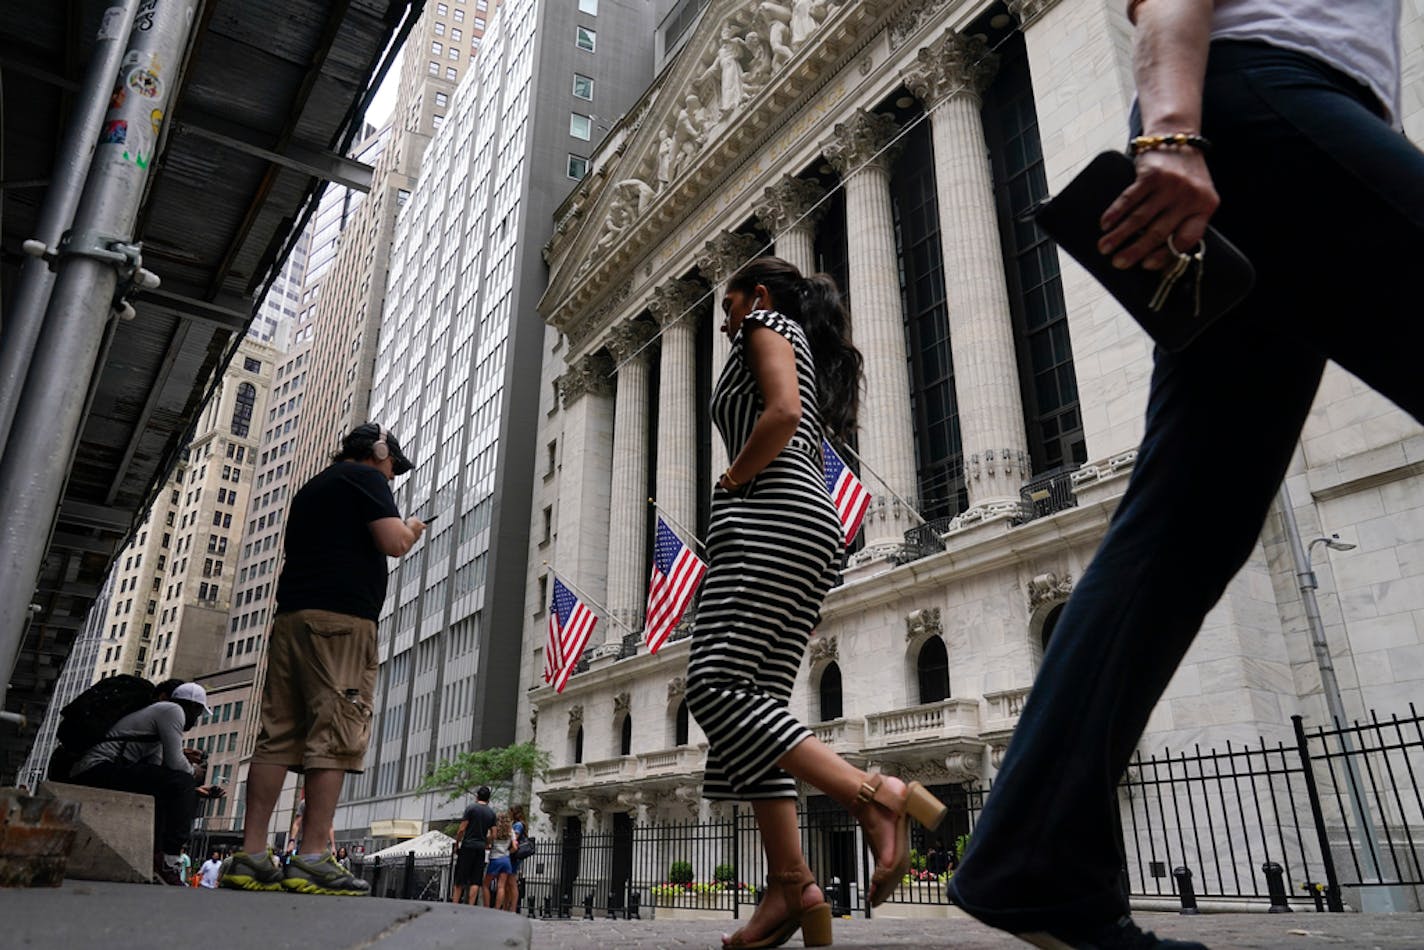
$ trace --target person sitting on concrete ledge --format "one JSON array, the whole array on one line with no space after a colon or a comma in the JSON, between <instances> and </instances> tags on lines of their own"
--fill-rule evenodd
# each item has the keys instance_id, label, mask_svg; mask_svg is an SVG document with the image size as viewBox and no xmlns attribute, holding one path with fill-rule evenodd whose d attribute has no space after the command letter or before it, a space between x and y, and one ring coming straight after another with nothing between
<instances>
[{"instance_id":1,"label":"person sitting on concrete ledge","mask_svg":"<svg viewBox=\"0 0 1424 950\"><path fill-rule=\"evenodd\" d=\"M185 682L171 690L171 699L159 700L118 720L103 740L86 751L73 767L69 781L76 784L149 795L154 799L155 874L163 883L183 886L181 852L188 841L199 797L218 798L224 794L222 787L202 784L206 776L206 754L196 749L183 749L183 734L209 712L203 687Z\"/></svg>"}]
</instances>

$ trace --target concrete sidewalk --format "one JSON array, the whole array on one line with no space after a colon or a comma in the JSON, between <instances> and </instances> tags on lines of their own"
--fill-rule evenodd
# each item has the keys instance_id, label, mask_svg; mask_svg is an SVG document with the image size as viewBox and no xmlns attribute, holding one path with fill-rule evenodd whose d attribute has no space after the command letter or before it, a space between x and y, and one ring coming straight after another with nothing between
<instances>
[{"instance_id":1,"label":"concrete sidewalk","mask_svg":"<svg viewBox=\"0 0 1424 950\"><path fill-rule=\"evenodd\" d=\"M1140 914L1138 924L1163 936L1204 942L1212 950L1254 950L1258 948L1393 950L1421 950L1424 946L1424 914L1381 915L1296 913L1287 915L1223 914L1188 917L1165 914ZM733 930L740 922L687 921L533 921L534 950L584 950L588 948L618 948L622 950L711 950L720 948L721 934ZM839 950L891 948L953 948L957 950L1024 950L1027 945L962 916L946 920L868 919L835 920L833 946ZM802 947L799 935L786 944L791 948Z\"/></svg>"},{"instance_id":2,"label":"concrete sidewalk","mask_svg":"<svg viewBox=\"0 0 1424 950\"><path fill-rule=\"evenodd\" d=\"M740 924L733 921L531 921L511 914L444 903L366 898L342 898L69 881L61 889L0 889L0 946L71 950L152 950L156 947L202 946L208 950L325 950L459 948L515 950L584 950L588 948L627 950L715 950L722 934ZM1186 917L1170 914L1142 914L1138 922L1160 935L1199 940L1215 950L1253 950L1257 948L1424 950L1424 914L1383 915L1294 913L1289 915L1223 914ZM958 950L1004 950L1026 946L962 916L946 920L846 919L835 921L836 948L954 948ZM799 936L787 946L801 947Z\"/></svg>"},{"instance_id":3,"label":"concrete sidewalk","mask_svg":"<svg viewBox=\"0 0 1424 950\"><path fill-rule=\"evenodd\" d=\"M206 950L342 950L360 948L383 950L422 950L426 948L500 948L504 950L529 950L530 922L509 913L444 903L167 887L145 884L119 884L68 880L59 888L0 889L0 946L68 950L154 950L158 948L202 947Z\"/></svg>"}]
</instances>

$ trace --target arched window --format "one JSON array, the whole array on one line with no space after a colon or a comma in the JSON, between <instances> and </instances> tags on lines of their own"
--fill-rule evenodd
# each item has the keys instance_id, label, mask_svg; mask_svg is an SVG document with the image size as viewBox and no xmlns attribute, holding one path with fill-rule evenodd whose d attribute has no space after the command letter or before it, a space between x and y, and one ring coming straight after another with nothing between
<instances>
[{"instance_id":1,"label":"arched window","mask_svg":"<svg viewBox=\"0 0 1424 950\"><path fill-rule=\"evenodd\" d=\"M582 726L578 726L575 731L571 733L570 742L570 757L573 764L580 764L583 760L583 730Z\"/></svg>"},{"instance_id":2,"label":"arched window","mask_svg":"<svg viewBox=\"0 0 1424 950\"><path fill-rule=\"evenodd\" d=\"M232 435L240 437L248 436L255 403L256 392L255 388L251 383L243 382L238 386L230 429Z\"/></svg>"},{"instance_id":3,"label":"arched window","mask_svg":"<svg viewBox=\"0 0 1424 950\"><path fill-rule=\"evenodd\" d=\"M1059 604L1053 608L1045 618L1040 633L1041 644L1044 651L1046 652L1055 628L1063 610L1063 604Z\"/></svg>"},{"instance_id":4,"label":"arched window","mask_svg":"<svg viewBox=\"0 0 1424 950\"><path fill-rule=\"evenodd\" d=\"M680 746L687 745L689 741L689 715L686 700L679 702L675 715L674 732L674 746Z\"/></svg>"},{"instance_id":5,"label":"arched window","mask_svg":"<svg viewBox=\"0 0 1424 950\"><path fill-rule=\"evenodd\" d=\"M922 646L917 659L917 672L919 688L919 700L921 704L938 702L950 697L950 688L947 652L943 640L938 636L930 636Z\"/></svg>"},{"instance_id":6,"label":"arched window","mask_svg":"<svg viewBox=\"0 0 1424 950\"><path fill-rule=\"evenodd\" d=\"M819 686L819 720L825 722L841 718L843 714L842 689L842 676L837 663L833 661L826 666L821 675Z\"/></svg>"},{"instance_id":7,"label":"arched window","mask_svg":"<svg viewBox=\"0 0 1424 950\"><path fill-rule=\"evenodd\" d=\"M620 728L619 754L623 756L631 755L632 734L631 715L625 715L622 720Z\"/></svg>"}]
</instances>

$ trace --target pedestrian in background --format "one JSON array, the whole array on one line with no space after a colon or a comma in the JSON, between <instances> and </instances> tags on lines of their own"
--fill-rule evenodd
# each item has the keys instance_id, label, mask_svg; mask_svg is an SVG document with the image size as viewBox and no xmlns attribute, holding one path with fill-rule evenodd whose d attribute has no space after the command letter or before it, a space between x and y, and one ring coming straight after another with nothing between
<instances>
[{"instance_id":1,"label":"pedestrian in background","mask_svg":"<svg viewBox=\"0 0 1424 950\"><path fill-rule=\"evenodd\" d=\"M218 850L213 850L208 858L201 866L199 870L200 880L200 887L210 889L217 889L222 865Z\"/></svg>"},{"instance_id":2,"label":"pedestrian in background","mask_svg":"<svg viewBox=\"0 0 1424 950\"><path fill-rule=\"evenodd\" d=\"M1119 878L1123 862L1115 789L1149 717L1208 613L1251 552L1295 450L1327 361L1333 360L1422 421L1424 394L1416 369L1424 343L1416 276L1424 252L1424 156L1400 134L1400 0L1130 0L1139 113L1136 180L1103 213L1100 250L1118 267L1161 271L1178 253L1193 250L1210 221L1254 263L1257 283L1246 299L1179 353L1157 352L1143 436L1130 482L1101 546L1066 604L964 860L951 882L951 898L975 917L1043 948L1201 948L1201 944L1159 939L1136 928ZM1209 257L1200 279L1213 280Z\"/></svg>"},{"instance_id":3,"label":"pedestrian in background","mask_svg":"<svg viewBox=\"0 0 1424 950\"><path fill-rule=\"evenodd\" d=\"M419 518L402 519L390 488L393 480L413 467L393 433L372 422L347 433L331 464L304 484L292 498L284 539L285 560L276 590L276 611L268 646L260 730L248 774L243 850L233 856L223 877L223 886L254 890L286 889L304 893L359 896L369 892L369 884L338 864L332 851L322 849L332 841L332 822L346 773L362 773L370 733L377 668L376 624L386 592L389 557L401 557L417 542L426 527ZM265 859L271 816L289 770L303 775L304 802L300 831L308 849L292 856L281 874L271 872Z\"/></svg>"},{"instance_id":4,"label":"pedestrian in background","mask_svg":"<svg viewBox=\"0 0 1424 950\"><path fill-rule=\"evenodd\" d=\"M460 903L467 898L469 904L475 905L482 889L485 895L477 901L489 907L488 890L483 888L485 877L487 834L496 823L497 816L489 804L491 792L488 786L480 786L476 792L476 800L465 811L455 837L454 849L456 856L453 890L453 902Z\"/></svg>"}]
</instances>

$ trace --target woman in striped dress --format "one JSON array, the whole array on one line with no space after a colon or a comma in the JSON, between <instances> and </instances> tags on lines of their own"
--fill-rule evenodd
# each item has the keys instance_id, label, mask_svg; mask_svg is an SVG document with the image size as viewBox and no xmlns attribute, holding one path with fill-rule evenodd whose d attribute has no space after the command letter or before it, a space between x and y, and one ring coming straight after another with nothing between
<instances>
[{"instance_id":1,"label":"woman in striped dress","mask_svg":"<svg viewBox=\"0 0 1424 950\"><path fill-rule=\"evenodd\" d=\"M715 800L750 800L768 859L770 886L749 923L725 942L726 947L778 947L800 928L806 946L830 945L830 910L802 855L796 808L796 779L804 780L848 807L860 822L876 862L869 898L874 906L888 898L908 868L908 816L934 827L943 817L945 807L920 785L858 770L819 741L788 710L788 702L808 641L844 550L842 527L824 480L820 449L823 432L845 437L854 429L862 358L849 340L847 317L834 281L823 273L805 279L793 265L772 256L752 260L731 278L722 306L732 350L712 397L712 415L732 460L715 489L708 543L710 561L692 639L687 695L688 707L709 739L703 796Z\"/></svg>"}]
</instances>

